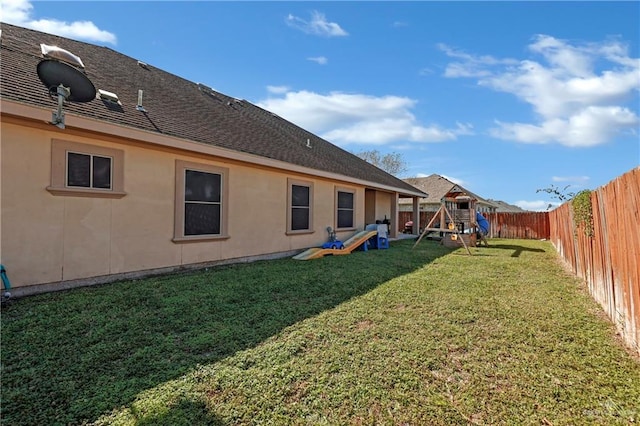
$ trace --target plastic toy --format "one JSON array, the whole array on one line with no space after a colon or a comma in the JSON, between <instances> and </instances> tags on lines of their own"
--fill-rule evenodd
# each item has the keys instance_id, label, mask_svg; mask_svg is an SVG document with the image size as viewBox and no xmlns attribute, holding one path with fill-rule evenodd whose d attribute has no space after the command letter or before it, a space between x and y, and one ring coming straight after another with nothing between
<instances>
[{"instance_id":1,"label":"plastic toy","mask_svg":"<svg viewBox=\"0 0 640 426\"><path fill-rule=\"evenodd\" d=\"M328 249L339 249L341 250L345 248L344 243L336 238L336 233L330 226L326 228L326 229L329 234L329 241L323 244L321 248Z\"/></svg>"}]
</instances>

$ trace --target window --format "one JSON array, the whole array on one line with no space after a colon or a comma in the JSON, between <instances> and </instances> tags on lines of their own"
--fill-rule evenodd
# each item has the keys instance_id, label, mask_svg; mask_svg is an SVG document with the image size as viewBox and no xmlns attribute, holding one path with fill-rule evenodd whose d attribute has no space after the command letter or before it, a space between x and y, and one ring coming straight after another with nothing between
<instances>
[{"instance_id":1,"label":"window","mask_svg":"<svg viewBox=\"0 0 640 426\"><path fill-rule=\"evenodd\" d=\"M71 187L78 187L102 189L111 189L112 158L101 156L71 152L67 152L67 177L66 186Z\"/></svg>"},{"instance_id":2,"label":"window","mask_svg":"<svg viewBox=\"0 0 640 426\"><path fill-rule=\"evenodd\" d=\"M337 229L344 228L353 228L354 224L355 192L351 190L338 189L336 192L336 202L337 208L336 227Z\"/></svg>"},{"instance_id":3,"label":"window","mask_svg":"<svg viewBox=\"0 0 640 426\"><path fill-rule=\"evenodd\" d=\"M228 169L206 165L186 162L178 160L176 164L176 204L174 238L175 242L208 239L226 238L226 198Z\"/></svg>"},{"instance_id":4,"label":"window","mask_svg":"<svg viewBox=\"0 0 640 426\"><path fill-rule=\"evenodd\" d=\"M52 140L52 163L51 184L46 190L55 195L101 197L116 198L124 197L124 151L98 146L59 140Z\"/></svg>"},{"instance_id":5,"label":"window","mask_svg":"<svg viewBox=\"0 0 640 426\"><path fill-rule=\"evenodd\" d=\"M288 214L287 220L288 225L287 233L305 233L312 232L312 224L313 186L311 182L292 180L294 179L288 179Z\"/></svg>"}]
</instances>

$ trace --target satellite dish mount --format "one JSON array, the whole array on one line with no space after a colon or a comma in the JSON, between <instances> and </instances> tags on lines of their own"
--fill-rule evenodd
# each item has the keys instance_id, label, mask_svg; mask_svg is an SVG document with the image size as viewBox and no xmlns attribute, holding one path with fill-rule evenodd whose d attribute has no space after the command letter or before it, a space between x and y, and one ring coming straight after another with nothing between
<instances>
[{"instance_id":1,"label":"satellite dish mount","mask_svg":"<svg viewBox=\"0 0 640 426\"><path fill-rule=\"evenodd\" d=\"M57 111L52 111L52 120L51 124L53 124L62 129L66 128L64 119L65 115L63 109L63 105L65 100L69 97L71 92L69 88L59 84L57 87L57 96L58 104Z\"/></svg>"}]
</instances>

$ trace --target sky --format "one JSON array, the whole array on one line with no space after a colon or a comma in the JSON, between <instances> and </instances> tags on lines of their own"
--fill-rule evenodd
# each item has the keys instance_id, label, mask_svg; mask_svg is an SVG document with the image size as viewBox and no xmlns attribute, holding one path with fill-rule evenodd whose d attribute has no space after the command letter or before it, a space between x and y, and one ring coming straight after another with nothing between
<instances>
[{"instance_id":1,"label":"sky","mask_svg":"<svg viewBox=\"0 0 640 426\"><path fill-rule=\"evenodd\" d=\"M69 1L2 0L0 21L105 46L196 83L203 83L222 93L259 105L353 153L376 150L382 154L400 153L408 169L400 178L441 175L485 198L505 201L528 210L545 210L558 199L539 189L556 188L563 194L597 188L640 165L640 2L520 2L448 1L259 2Z\"/></svg>"}]
</instances>

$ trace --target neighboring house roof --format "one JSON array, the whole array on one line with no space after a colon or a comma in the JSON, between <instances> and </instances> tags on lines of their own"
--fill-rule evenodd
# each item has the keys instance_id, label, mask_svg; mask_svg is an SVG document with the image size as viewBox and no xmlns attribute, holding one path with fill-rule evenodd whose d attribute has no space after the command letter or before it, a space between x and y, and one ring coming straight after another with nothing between
<instances>
[{"instance_id":1,"label":"neighboring house roof","mask_svg":"<svg viewBox=\"0 0 640 426\"><path fill-rule=\"evenodd\" d=\"M494 207L495 207L492 203L477 195L463 187L437 174L433 174L427 177L415 178L409 178L405 179L405 182L409 183L424 192L428 194L428 197L419 199L421 204L440 204L443 197L450 192L461 192L474 198L480 203ZM402 204L411 203L411 200L400 200Z\"/></svg>"},{"instance_id":2,"label":"neighboring house roof","mask_svg":"<svg viewBox=\"0 0 640 426\"><path fill-rule=\"evenodd\" d=\"M0 82L1 99L53 110L57 107L57 101L37 77L36 66L42 59L40 44L56 45L82 58L86 75L96 88L117 94L120 104L97 99L84 103L66 102L64 108L65 114L82 116L119 125L170 136L293 164L307 169L336 174L370 183L372 187L396 190L403 195L426 196L414 187L321 138L247 101L233 98L200 84L194 83L107 48L2 23L0 40L2 68ZM143 90L143 106L147 112L137 111L138 90Z\"/></svg>"},{"instance_id":3,"label":"neighboring house roof","mask_svg":"<svg viewBox=\"0 0 640 426\"><path fill-rule=\"evenodd\" d=\"M496 206L496 212L520 213L528 212L525 210L517 206L509 204L503 201L490 199L488 200Z\"/></svg>"}]
</instances>

